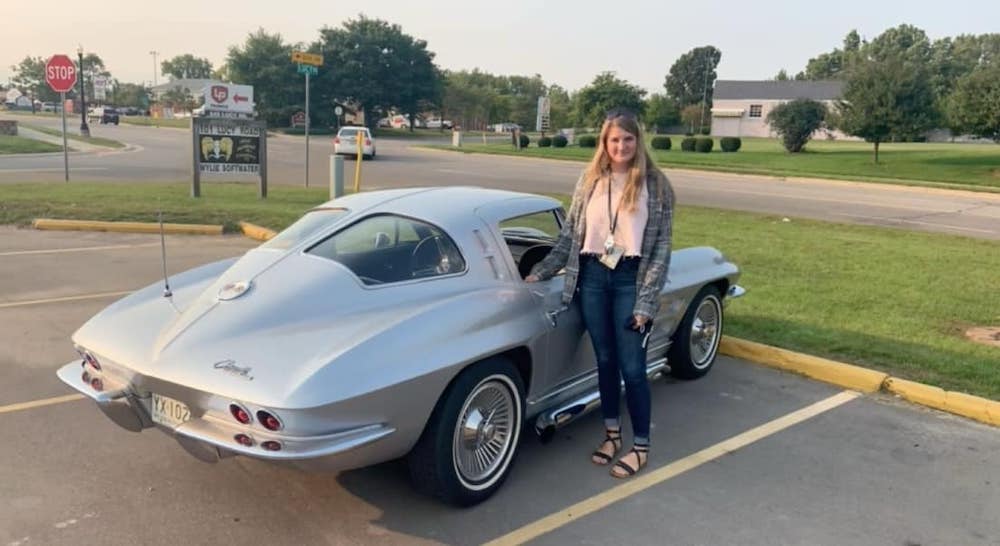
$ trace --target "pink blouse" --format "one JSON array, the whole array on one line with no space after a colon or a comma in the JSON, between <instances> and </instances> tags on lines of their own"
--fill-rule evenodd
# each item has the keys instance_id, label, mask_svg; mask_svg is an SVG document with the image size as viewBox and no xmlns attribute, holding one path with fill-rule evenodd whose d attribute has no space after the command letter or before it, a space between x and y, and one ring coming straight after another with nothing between
<instances>
[{"instance_id":1,"label":"pink blouse","mask_svg":"<svg viewBox=\"0 0 1000 546\"><path fill-rule=\"evenodd\" d=\"M617 222L614 235L615 244L623 246L625 256L641 256L642 238L648 218L648 190L644 183L634 209L630 212L625 206L619 207L626 181L627 174L611 173L611 218L617 213ZM596 254L601 255L605 253L604 243L610 231L611 221L608 210L608 178L602 178L597 184L586 207L585 216L586 220L585 235L582 253Z\"/></svg>"}]
</instances>

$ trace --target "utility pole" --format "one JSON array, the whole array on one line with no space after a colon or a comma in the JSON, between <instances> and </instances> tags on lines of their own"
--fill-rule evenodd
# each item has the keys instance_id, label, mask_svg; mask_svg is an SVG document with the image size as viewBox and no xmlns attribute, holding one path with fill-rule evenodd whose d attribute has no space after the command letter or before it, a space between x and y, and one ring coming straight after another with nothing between
<instances>
[{"instance_id":1,"label":"utility pole","mask_svg":"<svg viewBox=\"0 0 1000 546\"><path fill-rule=\"evenodd\" d=\"M157 76L158 70L157 59L158 51L153 50L148 53L153 56L153 65L154 69L153 76L153 86L155 87L157 84Z\"/></svg>"},{"instance_id":2,"label":"utility pole","mask_svg":"<svg viewBox=\"0 0 1000 546\"><path fill-rule=\"evenodd\" d=\"M699 135L704 127L705 109L707 105L707 83L710 71L709 68L710 59L706 57L704 72L703 97L703 102L701 112L700 124L699 129Z\"/></svg>"}]
</instances>

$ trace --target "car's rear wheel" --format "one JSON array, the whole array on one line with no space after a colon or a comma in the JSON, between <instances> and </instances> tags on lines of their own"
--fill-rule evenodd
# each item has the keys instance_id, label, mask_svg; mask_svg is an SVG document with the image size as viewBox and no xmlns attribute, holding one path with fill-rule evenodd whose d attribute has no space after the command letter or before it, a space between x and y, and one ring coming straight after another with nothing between
<instances>
[{"instance_id":1,"label":"car's rear wheel","mask_svg":"<svg viewBox=\"0 0 1000 546\"><path fill-rule=\"evenodd\" d=\"M673 376L684 379L693 379L701 377L708 373L715 361L722 334L724 316L721 294L715 286L707 285L700 290L689 306L682 321L678 326L668 353L668 362Z\"/></svg>"},{"instance_id":2,"label":"car's rear wheel","mask_svg":"<svg viewBox=\"0 0 1000 546\"><path fill-rule=\"evenodd\" d=\"M494 357L474 365L461 373L440 399L420 439L407 458L411 475L416 489L455 505L468 506L484 501L499 488L509 473L517 451L523 415L523 382L513 365L504 358Z\"/></svg>"}]
</instances>

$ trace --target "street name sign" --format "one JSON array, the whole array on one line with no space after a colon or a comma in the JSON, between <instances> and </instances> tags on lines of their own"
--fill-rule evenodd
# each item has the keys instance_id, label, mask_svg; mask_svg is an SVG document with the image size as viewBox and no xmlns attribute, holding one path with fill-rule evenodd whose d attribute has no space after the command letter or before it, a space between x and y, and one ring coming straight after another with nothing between
<instances>
[{"instance_id":1,"label":"street name sign","mask_svg":"<svg viewBox=\"0 0 1000 546\"><path fill-rule=\"evenodd\" d=\"M323 63L323 55L313 54L300 51L292 51L292 61L297 63L317 66L321 66Z\"/></svg>"}]
</instances>

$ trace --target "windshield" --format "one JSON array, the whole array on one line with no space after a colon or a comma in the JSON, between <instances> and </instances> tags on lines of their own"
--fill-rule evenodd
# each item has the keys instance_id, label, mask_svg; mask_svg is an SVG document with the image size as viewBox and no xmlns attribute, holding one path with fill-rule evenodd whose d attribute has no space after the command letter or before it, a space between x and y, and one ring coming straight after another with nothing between
<instances>
[{"instance_id":1,"label":"windshield","mask_svg":"<svg viewBox=\"0 0 1000 546\"><path fill-rule=\"evenodd\" d=\"M290 248L303 241L324 227L334 222L348 212L346 209L332 208L316 209L311 211L270 240L262 244L260 248L283 250Z\"/></svg>"}]
</instances>

